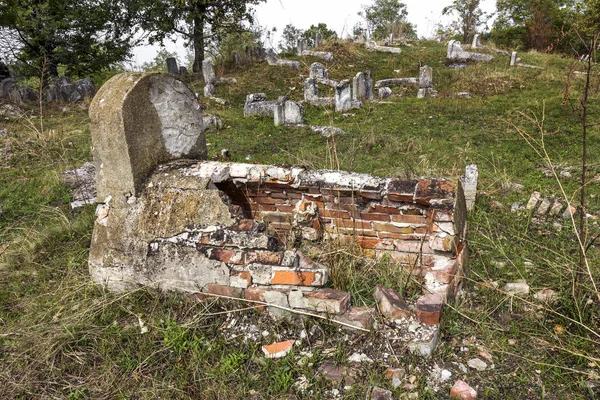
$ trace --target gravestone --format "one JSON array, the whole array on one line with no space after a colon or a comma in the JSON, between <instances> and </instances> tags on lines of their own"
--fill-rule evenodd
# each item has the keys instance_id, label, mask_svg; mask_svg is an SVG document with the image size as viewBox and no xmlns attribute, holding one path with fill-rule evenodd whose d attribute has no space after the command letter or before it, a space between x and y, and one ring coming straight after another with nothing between
<instances>
[{"instance_id":1,"label":"gravestone","mask_svg":"<svg viewBox=\"0 0 600 400\"><path fill-rule=\"evenodd\" d=\"M247 95L246 100L244 107L244 117L255 115L272 116L274 115L277 102L275 101L266 101L267 97L265 93L256 93Z\"/></svg>"},{"instance_id":2,"label":"gravestone","mask_svg":"<svg viewBox=\"0 0 600 400\"><path fill-rule=\"evenodd\" d=\"M322 36L320 32L316 32L318 33L315 36L315 46L313 47L317 47L320 46L322 40Z\"/></svg>"},{"instance_id":3,"label":"gravestone","mask_svg":"<svg viewBox=\"0 0 600 400\"><path fill-rule=\"evenodd\" d=\"M175 74L175 75L179 74L179 69L176 58L170 57L166 59L167 69L168 73Z\"/></svg>"},{"instance_id":4,"label":"gravestone","mask_svg":"<svg viewBox=\"0 0 600 400\"><path fill-rule=\"evenodd\" d=\"M385 99L391 97L392 93L392 92L391 88L387 87L380 87L378 90L378 95L380 99Z\"/></svg>"},{"instance_id":5,"label":"gravestone","mask_svg":"<svg viewBox=\"0 0 600 400\"><path fill-rule=\"evenodd\" d=\"M465 174L460 178L461 184L463 188L467 212L473 209L476 199L477 188L478 180L478 168L476 164L472 164L465 167Z\"/></svg>"},{"instance_id":6,"label":"gravestone","mask_svg":"<svg viewBox=\"0 0 600 400\"><path fill-rule=\"evenodd\" d=\"M341 112L345 112L351 109L353 105L352 102L352 95L351 80L345 80L338 83L335 87L335 110Z\"/></svg>"},{"instance_id":7,"label":"gravestone","mask_svg":"<svg viewBox=\"0 0 600 400\"><path fill-rule=\"evenodd\" d=\"M472 45L471 47L475 49L481 47L480 40L480 36L479 34L475 34L473 38Z\"/></svg>"},{"instance_id":8,"label":"gravestone","mask_svg":"<svg viewBox=\"0 0 600 400\"><path fill-rule=\"evenodd\" d=\"M309 77L315 79L324 79L329 77L323 64L316 62L311 64L310 68Z\"/></svg>"},{"instance_id":9,"label":"gravestone","mask_svg":"<svg viewBox=\"0 0 600 400\"><path fill-rule=\"evenodd\" d=\"M304 95L305 101L310 102L316 101L319 99L319 95L317 79L315 78L308 78L305 80L304 87Z\"/></svg>"},{"instance_id":10,"label":"gravestone","mask_svg":"<svg viewBox=\"0 0 600 400\"><path fill-rule=\"evenodd\" d=\"M217 81L213 62L212 58L205 58L202 63L202 70L205 83L204 92L205 97L212 97L215 92L215 86Z\"/></svg>"},{"instance_id":11,"label":"gravestone","mask_svg":"<svg viewBox=\"0 0 600 400\"><path fill-rule=\"evenodd\" d=\"M352 91L353 100L358 101L373 100L373 82L370 71L365 72L359 72L353 79L353 93Z\"/></svg>"},{"instance_id":12,"label":"gravestone","mask_svg":"<svg viewBox=\"0 0 600 400\"><path fill-rule=\"evenodd\" d=\"M433 86L433 71L431 67L425 65L420 68L419 89L417 95L418 98L433 97L437 96L437 92Z\"/></svg>"},{"instance_id":13,"label":"gravestone","mask_svg":"<svg viewBox=\"0 0 600 400\"><path fill-rule=\"evenodd\" d=\"M465 62L469 61L482 62L489 62L493 60L493 56L485 54L464 51L462 47L460 42L455 40L448 41L447 52L447 59L451 61Z\"/></svg>"},{"instance_id":14,"label":"gravestone","mask_svg":"<svg viewBox=\"0 0 600 400\"><path fill-rule=\"evenodd\" d=\"M516 66L517 64L517 52L514 51L511 53L510 66Z\"/></svg>"},{"instance_id":15,"label":"gravestone","mask_svg":"<svg viewBox=\"0 0 600 400\"><path fill-rule=\"evenodd\" d=\"M304 110L301 105L282 96L278 100L274 110L274 124L278 126L281 125L298 125L303 124L303 116Z\"/></svg>"}]
</instances>

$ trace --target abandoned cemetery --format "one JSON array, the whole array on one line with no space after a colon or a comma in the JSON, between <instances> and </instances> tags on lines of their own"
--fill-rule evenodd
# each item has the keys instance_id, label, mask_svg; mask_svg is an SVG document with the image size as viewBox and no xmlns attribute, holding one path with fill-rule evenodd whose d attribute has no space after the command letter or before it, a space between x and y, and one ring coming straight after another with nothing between
<instances>
[{"instance_id":1,"label":"abandoned cemetery","mask_svg":"<svg viewBox=\"0 0 600 400\"><path fill-rule=\"evenodd\" d=\"M228 53L214 44L187 66L175 54L161 53L152 65L84 70L62 66L46 75L46 56L41 74L29 74L21 60L0 61L0 399L593 399L600 395L599 186L597 35L575 55L554 42L547 48L510 45L496 30L438 35L434 40L372 27L340 39L320 24L318 30L295 33L288 46L273 47L257 39ZM5 31L19 30L3 22Z\"/></svg>"}]
</instances>

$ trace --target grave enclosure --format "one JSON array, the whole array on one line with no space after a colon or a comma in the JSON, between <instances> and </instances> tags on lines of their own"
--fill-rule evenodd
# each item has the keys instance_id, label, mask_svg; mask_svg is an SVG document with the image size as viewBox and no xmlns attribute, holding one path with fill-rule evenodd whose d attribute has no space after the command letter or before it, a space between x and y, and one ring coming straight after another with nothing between
<instances>
[{"instance_id":1,"label":"grave enclosure","mask_svg":"<svg viewBox=\"0 0 600 400\"><path fill-rule=\"evenodd\" d=\"M206 148L201 111L191 91L174 76L162 74L125 73L112 78L99 90L90 107L91 128L97 174L97 193L98 203L89 259L90 272L94 280L117 292L140 284L162 289L236 297L267 303L274 314L281 314L283 308L330 314L332 318L363 329L371 326L373 309L350 306L350 293L328 288L328 266L310 259L297 248L286 248L282 239L292 237L315 244L330 241L344 245L357 245L365 258L386 259L423 280L423 292L415 304L393 304L395 308L405 308L403 316L413 315L423 324L438 325L441 306L458 292L467 263L466 228L466 204L461 183L440 178L402 179L377 177L350 172L206 161ZM379 301L385 290L379 287Z\"/></svg>"}]
</instances>

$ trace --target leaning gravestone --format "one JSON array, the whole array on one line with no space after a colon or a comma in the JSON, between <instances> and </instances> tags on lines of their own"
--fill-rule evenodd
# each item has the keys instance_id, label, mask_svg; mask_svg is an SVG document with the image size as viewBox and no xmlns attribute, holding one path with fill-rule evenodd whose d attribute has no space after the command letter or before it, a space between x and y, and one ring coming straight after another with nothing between
<instances>
[{"instance_id":1,"label":"leaning gravestone","mask_svg":"<svg viewBox=\"0 0 600 400\"><path fill-rule=\"evenodd\" d=\"M364 101L373 99L373 82L370 71L360 72L353 78L353 90L352 95L354 101Z\"/></svg>"},{"instance_id":2,"label":"leaning gravestone","mask_svg":"<svg viewBox=\"0 0 600 400\"><path fill-rule=\"evenodd\" d=\"M346 112L352 108L352 91L351 84L350 80L345 80L338 83L335 87L335 111Z\"/></svg>"}]
</instances>

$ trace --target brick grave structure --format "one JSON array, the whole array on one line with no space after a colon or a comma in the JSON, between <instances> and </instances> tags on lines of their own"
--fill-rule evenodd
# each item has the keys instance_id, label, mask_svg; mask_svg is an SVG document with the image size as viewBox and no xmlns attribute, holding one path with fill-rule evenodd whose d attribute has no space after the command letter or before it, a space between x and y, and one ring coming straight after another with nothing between
<instances>
[{"instance_id":1,"label":"brick grave structure","mask_svg":"<svg viewBox=\"0 0 600 400\"><path fill-rule=\"evenodd\" d=\"M201 161L207 157L200 108L190 90L173 76L162 74L125 73L114 77L101 88L90 106L91 128L97 172L97 214L90 251L89 265L93 279L117 291L141 284L162 289L239 298L253 301L277 314L296 309L304 312L329 314L334 320L363 329L372 327L373 309L350 306L350 293L328 288L328 267L312 260L296 248L286 248L280 238L293 237L315 243L333 240L358 246L366 258L386 258L423 279L423 294L410 306L393 291L381 286L373 288L380 312L390 319L410 318L426 325L437 326L443 304L453 298L459 289L467 265L468 251L466 244L466 205L461 185L445 179L424 179L406 180L327 170L318 171L295 167ZM422 354L430 354L437 338L437 328L434 334L415 346Z\"/></svg>"}]
</instances>

